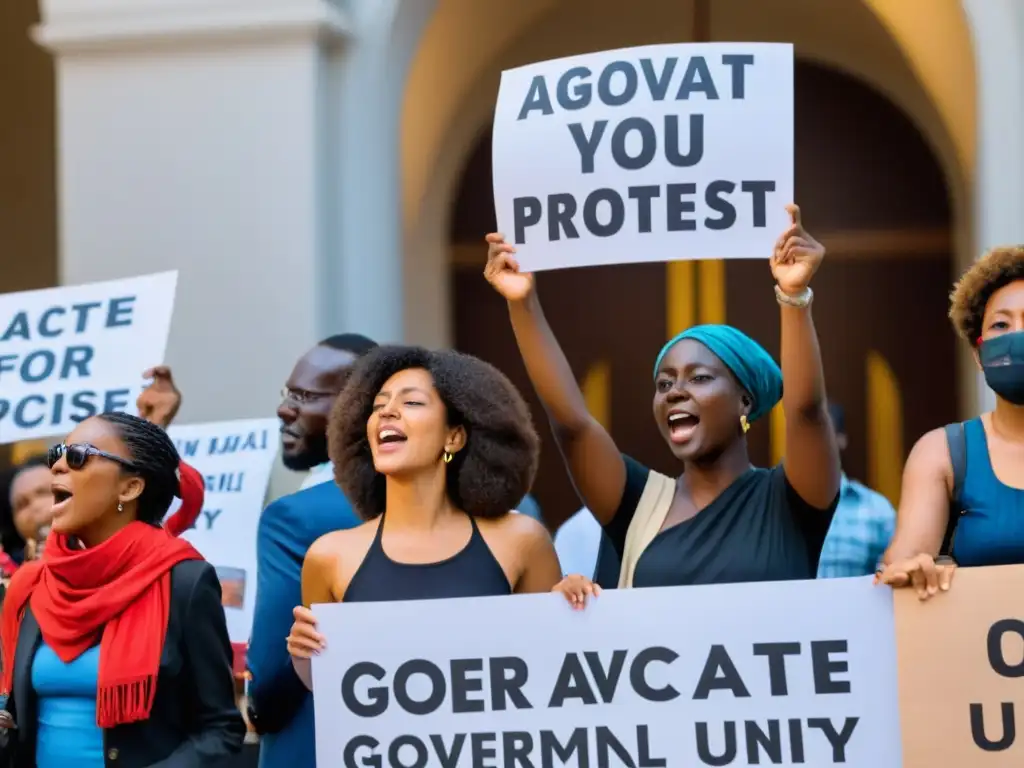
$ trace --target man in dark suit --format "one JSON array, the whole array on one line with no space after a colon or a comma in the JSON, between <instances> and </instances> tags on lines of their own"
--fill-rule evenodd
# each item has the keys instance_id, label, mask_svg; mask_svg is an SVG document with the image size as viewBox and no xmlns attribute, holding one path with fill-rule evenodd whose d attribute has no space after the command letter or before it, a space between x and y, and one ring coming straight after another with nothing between
<instances>
[{"instance_id":1,"label":"man in dark suit","mask_svg":"<svg viewBox=\"0 0 1024 768\"><path fill-rule=\"evenodd\" d=\"M261 735L260 764L263 768L305 768L316 765L312 696L293 670L285 641L293 621L292 609L301 603L301 568L307 549L317 538L331 531L352 527L361 523L351 505L330 477L326 435L327 417L334 400L344 385L351 363L377 345L364 337L346 334L325 340L299 360L288 381L278 413L282 423L284 465L294 470L319 470L319 482L269 504L260 517L257 541L257 592L252 633L248 652L250 720Z\"/></svg>"}]
</instances>

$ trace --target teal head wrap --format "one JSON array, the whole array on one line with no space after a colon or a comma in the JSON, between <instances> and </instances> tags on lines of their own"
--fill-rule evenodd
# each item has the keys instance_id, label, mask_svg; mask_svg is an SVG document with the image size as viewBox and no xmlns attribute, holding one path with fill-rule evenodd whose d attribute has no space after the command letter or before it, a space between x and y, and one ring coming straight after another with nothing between
<instances>
[{"instance_id":1,"label":"teal head wrap","mask_svg":"<svg viewBox=\"0 0 1024 768\"><path fill-rule=\"evenodd\" d=\"M783 386L781 369L764 348L738 329L725 325L697 325L680 333L663 346L655 362L654 373L655 378L668 351L681 340L692 339L704 345L728 367L742 387L749 393L753 400L752 409L749 420L753 422L768 413L781 399Z\"/></svg>"}]
</instances>

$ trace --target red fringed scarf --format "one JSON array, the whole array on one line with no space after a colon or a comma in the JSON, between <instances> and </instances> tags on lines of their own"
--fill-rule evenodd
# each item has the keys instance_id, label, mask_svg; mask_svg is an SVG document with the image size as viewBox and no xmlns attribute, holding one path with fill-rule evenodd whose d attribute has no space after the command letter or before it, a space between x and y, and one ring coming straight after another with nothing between
<instances>
[{"instance_id":1,"label":"red fringed scarf","mask_svg":"<svg viewBox=\"0 0 1024 768\"><path fill-rule=\"evenodd\" d=\"M151 711L169 617L171 568L182 561L202 558L188 542L175 537L167 530L135 521L104 542L88 549L72 549L64 535L50 533L42 559L20 567L9 585L0 622L0 648L4 660L0 688L7 695L12 689L15 649L25 606L30 604L46 644L67 664L100 641L97 701L97 725L102 728L148 719Z\"/></svg>"}]
</instances>

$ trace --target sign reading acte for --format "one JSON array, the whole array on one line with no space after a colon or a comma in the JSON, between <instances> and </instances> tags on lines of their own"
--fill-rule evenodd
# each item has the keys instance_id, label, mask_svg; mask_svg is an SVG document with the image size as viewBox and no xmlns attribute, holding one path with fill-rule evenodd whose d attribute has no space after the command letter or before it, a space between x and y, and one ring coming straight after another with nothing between
<instances>
[{"instance_id":1,"label":"sign reading acte for","mask_svg":"<svg viewBox=\"0 0 1024 768\"><path fill-rule=\"evenodd\" d=\"M98 413L114 411L134 411L136 399L145 384L141 376L146 369L162 362L169 332L177 282L176 271L127 279L0 295L0 444L66 434L79 422Z\"/></svg>"},{"instance_id":2,"label":"sign reading acte for","mask_svg":"<svg viewBox=\"0 0 1024 768\"><path fill-rule=\"evenodd\" d=\"M531 65L503 72L496 109L492 144L494 195L499 228L517 247L519 264L524 271L605 264L700 258L768 258L775 238L789 225L784 206L793 201L793 54L792 45L739 43L660 45L590 54Z\"/></svg>"}]
</instances>

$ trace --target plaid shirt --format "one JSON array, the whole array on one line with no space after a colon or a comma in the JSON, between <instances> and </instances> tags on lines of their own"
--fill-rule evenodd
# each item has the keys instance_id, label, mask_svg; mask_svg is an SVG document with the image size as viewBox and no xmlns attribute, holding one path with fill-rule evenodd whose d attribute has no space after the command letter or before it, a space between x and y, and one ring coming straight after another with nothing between
<instances>
[{"instance_id":1,"label":"plaid shirt","mask_svg":"<svg viewBox=\"0 0 1024 768\"><path fill-rule=\"evenodd\" d=\"M896 513L889 501L883 496L860 483L849 479L844 475L842 479L839 502L824 543L819 563L818 578L858 577L873 574L891 539L895 529Z\"/></svg>"}]
</instances>

